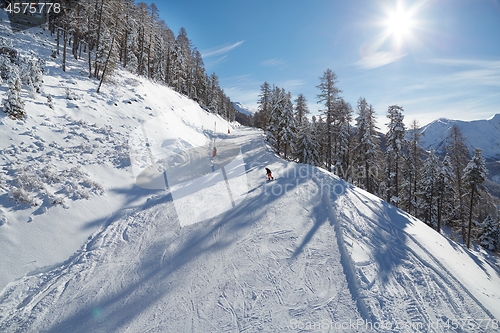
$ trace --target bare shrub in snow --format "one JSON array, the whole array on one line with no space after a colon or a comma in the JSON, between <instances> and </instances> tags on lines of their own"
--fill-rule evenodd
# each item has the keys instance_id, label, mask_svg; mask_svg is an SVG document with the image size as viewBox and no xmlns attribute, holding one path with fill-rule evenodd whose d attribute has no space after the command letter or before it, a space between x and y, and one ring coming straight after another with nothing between
<instances>
[{"instance_id":1,"label":"bare shrub in snow","mask_svg":"<svg viewBox=\"0 0 500 333\"><path fill-rule=\"evenodd\" d=\"M68 87L66 87L65 91L66 99L71 100L79 100L81 97L76 94L73 90Z\"/></svg>"},{"instance_id":2,"label":"bare shrub in snow","mask_svg":"<svg viewBox=\"0 0 500 333\"><path fill-rule=\"evenodd\" d=\"M8 219L4 212L0 209L0 226L1 226L8 223Z\"/></svg>"},{"instance_id":3,"label":"bare shrub in snow","mask_svg":"<svg viewBox=\"0 0 500 333\"><path fill-rule=\"evenodd\" d=\"M15 170L13 179L7 182L5 180L3 186L9 193L9 199L13 201L17 204L29 204L35 206L40 206L45 202L49 202L52 204L64 204L65 198L70 198L74 200L87 199L94 195L102 195L105 189L98 183L90 178L79 166L60 171L55 170L49 165L44 165L39 162L35 162L27 166Z\"/></svg>"},{"instance_id":4,"label":"bare shrub in snow","mask_svg":"<svg viewBox=\"0 0 500 333\"><path fill-rule=\"evenodd\" d=\"M52 97L49 93L49 95L47 95L47 103L49 107L49 108L54 109L54 106Z\"/></svg>"},{"instance_id":5,"label":"bare shrub in snow","mask_svg":"<svg viewBox=\"0 0 500 333\"><path fill-rule=\"evenodd\" d=\"M9 199L13 201L17 204L31 204L31 199L28 192L23 189L24 188L14 188L9 194Z\"/></svg>"}]
</instances>

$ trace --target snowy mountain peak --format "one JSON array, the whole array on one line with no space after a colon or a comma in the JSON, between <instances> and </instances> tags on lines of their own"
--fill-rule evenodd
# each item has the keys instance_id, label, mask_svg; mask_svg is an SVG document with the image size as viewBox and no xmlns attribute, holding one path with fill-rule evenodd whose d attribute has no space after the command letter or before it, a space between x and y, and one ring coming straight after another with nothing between
<instances>
[{"instance_id":1,"label":"snowy mountain peak","mask_svg":"<svg viewBox=\"0 0 500 333\"><path fill-rule=\"evenodd\" d=\"M239 102L233 102L233 104L236 110L244 114L249 115L249 116L254 114L256 111L253 109Z\"/></svg>"},{"instance_id":2,"label":"snowy mountain peak","mask_svg":"<svg viewBox=\"0 0 500 333\"><path fill-rule=\"evenodd\" d=\"M476 148L480 148L483 152L483 156L490 160L496 160L500 159L500 113L488 119L468 121L454 120L444 118L440 118L422 127L420 130L422 134L422 147L427 150L433 149L439 153L444 153L444 149L449 132L454 125L458 126L465 138L467 146L471 152Z\"/></svg>"},{"instance_id":3,"label":"snowy mountain peak","mask_svg":"<svg viewBox=\"0 0 500 333\"><path fill-rule=\"evenodd\" d=\"M499 113L497 114L496 114L492 117L488 119L488 121L492 121L495 122L500 123L500 113Z\"/></svg>"}]
</instances>

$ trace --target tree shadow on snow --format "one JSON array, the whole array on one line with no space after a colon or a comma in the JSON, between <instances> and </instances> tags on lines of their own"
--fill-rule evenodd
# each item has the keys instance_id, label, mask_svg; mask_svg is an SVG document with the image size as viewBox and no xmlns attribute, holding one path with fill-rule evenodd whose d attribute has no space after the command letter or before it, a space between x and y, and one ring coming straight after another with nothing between
<instances>
[{"instance_id":1,"label":"tree shadow on snow","mask_svg":"<svg viewBox=\"0 0 500 333\"><path fill-rule=\"evenodd\" d=\"M408 240L407 234L403 231L408 224L413 222L406 217L404 213L394 206L382 200L378 201L376 206L374 207L375 202L366 201L366 198L361 197L355 190L349 193L354 196L362 203L362 207L354 207L355 211L369 227L362 231L364 233L363 242L367 242L372 252L373 260L377 263L378 273L378 277L384 285L388 282L393 273L397 271L399 266L404 264L404 261L409 258L408 247L406 244ZM370 216L364 212L370 212Z\"/></svg>"},{"instance_id":2,"label":"tree shadow on snow","mask_svg":"<svg viewBox=\"0 0 500 333\"><path fill-rule=\"evenodd\" d=\"M166 214L164 223L155 227L170 235L153 244L148 244L141 256L141 261L136 270L137 279L133 280L116 291L96 300L93 304L85 304L75 313L50 327L49 332L71 331L76 332L103 329L113 327L116 332L128 326L138 318L144 310L155 304L167 295L183 288L186 277L191 276L201 269L205 275L211 271L205 271L203 263L219 257L222 251L232 245L237 244L259 226L258 222L266 216L268 209L283 195L267 195L262 191L252 191L240 204L218 216L198 223L181 228L177 216ZM170 214L175 211L171 194L156 198L137 208L137 212L146 211L150 208L160 208ZM262 156L262 147L252 145L251 149L245 149L244 154L255 163L246 166L248 172L262 172L259 164L265 165L269 160ZM275 181L274 185L287 186L291 193L300 182L294 182L294 178L280 178ZM108 219L107 224L116 223L135 223L123 218L118 214ZM148 228L148 221L140 221L144 229ZM95 220L91 225L104 222Z\"/></svg>"}]
</instances>

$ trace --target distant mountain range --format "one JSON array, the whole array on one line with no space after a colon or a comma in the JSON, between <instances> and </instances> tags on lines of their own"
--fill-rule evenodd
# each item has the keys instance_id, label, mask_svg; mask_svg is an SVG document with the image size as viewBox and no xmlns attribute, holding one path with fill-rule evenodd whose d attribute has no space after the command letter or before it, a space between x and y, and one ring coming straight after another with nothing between
<instances>
[{"instance_id":1,"label":"distant mountain range","mask_svg":"<svg viewBox=\"0 0 500 333\"><path fill-rule=\"evenodd\" d=\"M482 149L483 156L489 161L500 161L500 113L495 115L491 119L469 121L455 120L444 118L440 118L420 128L420 132L424 135L421 138L421 147L428 151L432 148L439 154L444 154L444 149L446 145L446 141L453 126L456 125L460 128L465 138L465 142L471 153L471 155L476 147ZM239 102L233 102L235 109L241 113L248 116L252 116L257 111ZM381 135L383 140L383 133Z\"/></svg>"},{"instance_id":2,"label":"distant mountain range","mask_svg":"<svg viewBox=\"0 0 500 333\"><path fill-rule=\"evenodd\" d=\"M438 153L444 153L444 148L446 145L446 140L453 126L456 125L460 128L465 138L465 142L472 154L475 147L482 149L483 155L488 161L496 161L500 160L500 114L497 114L491 118L486 120L463 121L459 120L454 120L443 118L438 119L422 127L420 130L423 135L421 139L421 146L428 151L432 147Z\"/></svg>"},{"instance_id":3,"label":"distant mountain range","mask_svg":"<svg viewBox=\"0 0 500 333\"><path fill-rule=\"evenodd\" d=\"M256 111L249 107L244 105L239 102L233 102L233 105L237 111L248 116L252 116Z\"/></svg>"}]
</instances>

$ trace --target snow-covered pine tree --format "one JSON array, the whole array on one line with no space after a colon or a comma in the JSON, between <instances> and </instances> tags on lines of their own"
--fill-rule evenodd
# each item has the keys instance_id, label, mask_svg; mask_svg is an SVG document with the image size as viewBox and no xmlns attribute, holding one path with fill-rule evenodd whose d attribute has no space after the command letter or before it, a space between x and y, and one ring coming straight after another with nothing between
<instances>
[{"instance_id":1,"label":"snow-covered pine tree","mask_svg":"<svg viewBox=\"0 0 500 333\"><path fill-rule=\"evenodd\" d=\"M178 35L176 39L177 55L177 72L176 70L177 83L175 87L174 86L175 90L187 96L189 92L189 88L190 68L192 68L191 49L191 42L188 38L185 28L181 28ZM217 81L217 88L219 87ZM220 99L217 101L220 103Z\"/></svg>"},{"instance_id":2,"label":"snow-covered pine tree","mask_svg":"<svg viewBox=\"0 0 500 333\"><path fill-rule=\"evenodd\" d=\"M175 43L175 37L172 31L165 24L161 24L160 26L162 30L161 34L164 41L165 48L164 52L165 56L164 58L165 64L165 74L164 83L170 86L174 85L173 84L173 71ZM206 85L206 90L204 96L203 103L208 106L208 99L210 83L210 78L205 72L205 76L204 80Z\"/></svg>"},{"instance_id":3,"label":"snow-covered pine tree","mask_svg":"<svg viewBox=\"0 0 500 333\"><path fill-rule=\"evenodd\" d=\"M313 165L318 167L319 161L318 144L316 140L316 136L313 132L314 121L312 125L306 117L298 127L295 139L295 152L294 156L300 164L301 163Z\"/></svg>"},{"instance_id":4,"label":"snow-covered pine tree","mask_svg":"<svg viewBox=\"0 0 500 333\"><path fill-rule=\"evenodd\" d=\"M204 63L200 52L196 48L193 51L193 70L192 72L193 76L193 80L191 92L192 95L191 98L197 101L201 101L204 100L207 93L207 84L205 71L204 67Z\"/></svg>"},{"instance_id":5,"label":"snow-covered pine tree","mask_svg":"<svg viewBox=\"0 0 500 333\"><path fill-rule=\"evenodd\" d=\"M224 117L226 117L227 111L226 107L224 91L221 88L220 90L220 96L218 110L218 114Z\"/></svg>"},{"instance_id":6,"label":"snow-covered pine tree","mask_svg":"<svg viewBox=\"0 0 500 333\"><path fill-rule=\"evenodd\" d=\"M131 26L126 34L126 45L125 50L126 50L123 61L124 68L133 73L136 73L138 68L138 60L136 55L137 51L137 33Z\"/></svg>"},{"instance_id":7,"label":"snow-covered pine tree","mask_svg":"<svg viewBox=\"0 0 500 333\"><path fill-rule=\"evenodd\" d=\"M473 157L469 162L464 170L463 177L464 184L465 188L468 192L467 194L469 197L469 217L467 237L467 247L470 248L471 237L472 227L473 211L474 205L476 203L479 196L479 192L480 186L485 182L486 176L488 172L485 165L485 160L482 156L482 152L480 148L475 148Z\"/></svg>"},{"instance_id":8,"label":"snow-covered pine tree","mask_svg":"<svg viewBox=\"0 0 500 333\"><path fill-rule=\"evenodd\" d=\"M354 162L357 178L357 185L371 193L375 193L377 186L377 177L380 171L380 163L378 163L381 155L380 142L377 133L378 128L376 125L375 112L372 106L367 103L365 99L361 97L358 101L357 107L358 115L356 119L356 125L355 144L353 153L354 157Z\"/></svg>"},{"instance_id":9,"label":"snow-covered pine tree","mask_svg":"<svg viewBox=\"0 0 500 333\"><path fill-rule=\"evenodd\" d=\"M440 169L439 166L439 161L432 147L428 156L423 165L421 173L421 178L419 184L419 191L420 203L419 207L421 210L418 215L425 223L434 228L437 224L437 215L438 207L437 203L438 197L438 181Z\"/></svg>"},{"instance_id":10,"label":"snow-covered pine tree","mask_svg":"<svg viewBox=\"0 0 500 333\"><path fill-rule=\"evenodd\" d=\"M9 76L10 72L11 61L10 60L6 55L0 54L0 84L3 83L4 78L6 80L7 80Z\"/></svg>"},{"instance_id":11,"label":"snow-covered pine tree","mask_svg":"<svg viewBox=\"0 0 500 333\"><path fill-rule=\"evenodd\" d=\"M65 3L61 4L63 8L64 15L62 15L61 20L58 25L66 27L72 36L73 43L71 49L72 54L76 61L78 60L79 54L78 52L82 45L85 39L85 36L88 36L87 16L87 12L91 9L86 6L90 2L87 0L81 0L70 5Z\"/></svg>"},{"instance_id":12,"label":"snow-covered pine tree","mask_svg":"<svg viewBox=\"0 0 500 333\"><path fill-rule=\"evenodd\" d=\"M41 66L41 60L34 58L29 58L26 62L26 68L27 84L31 85L31 89L33 89L34 93L40 93L42 88L43 78Z\"/></svg>"},{"instance_id":13,"label":"snow-covered pine tree","mask_svg":"<svg viewBox=\"0 0 500 333\"><path fill-rule=\"evenodd\" d=\"M13 64L10 70L10 75L7 82L8 86L7 97L3 101L3 109L6 114L13 119L23 119L27 116L24 107L24 103L21 97L22 82L20 76L19 69L17 65Z\"/></svg>"},{"instance_id":14,"label":"snow-covered pine tree","mask_svg":"<svg viewBox=\"0 0 500 333\"><path fill-rule=\"evenodd\" d=\"M421 173L423 163L422 158L425 152L420 146L420 138L422 135L419 130L419 126L417 120L414 120L409 131L409 136L407 153L404 159L404 164L402 173L404 179L402 183L401 195L402 199L402 207L407 212L415 216L420 209L418 207L418 185L420 181L420 171Z\"/></svg>"},{"instance_id":15,"label":"snow-covered pine tree","mask_svg":"<svg viewBox=\"0 0 500 333\"><path fill-rule=\"evenodd\" d=\"M312 124L313 134L317 143L318 159L319 157L318 165L323 168L326 168L327 155L326 150L327 152L327 141L328 143L327 134L327 127L324 121L322 116L318 116L317 122L315 116L313 116L312 119L313 120Z\"/></svg>"},{"instance_id":16,"label":"snow-covered pine tree","mask_svg":"<svg viewBox=\"0 0 500 333\"><path fill-rule=\"evenodd\" d=\"M465 144L465 139L460 129L456 124L451 129L447 139L447 143L445 148L446 152L450 157L451 164L454 175L455 199L455 213L454 220L457 221L455 227L461 228L462 238L465 242L466 236L466 219L465 215L466 205L464 201L464 195L465 191L463 183L463 173L470 157L470 153L469 150Z\"/></svg>"},{"instance_id":17,"label":"snow-covered pine tree","mask_svg":"<svg viewBox=\"0 0 500 333\"><path fill-rule=\"evenodd\" d=\"M296 99L295 102L295 122L298 128L299 127L301 126L303 122L307 121L307 115L310 112L307 105L307 101L306 97L302 94L299 94Z\"/></svg>"},{"instance_id":18,"label":"snow-covered pine tree","mask_svg":"<svg viewBox=\"0 0 500 333\"><path fill-rule=\"evenodd\" d=\"M36 90L32 80L29 77L28 82L28 86L29 96L31 99L35 99L36 97Z\"/></svg>"},{"instance_id":19,"label":"snow-covered pine tree","mask_svg":"<svg viewBox=\"0 0 500 333\"><path fill-rule=\"evenodd\" d=\"M454 175L449 155L445 155L442 164L438 177L437 189L438 191L438 200L437 231L441 232L442 221L449 221L453 210L454 199L454 186L453 188Z\"/></svg>"},{"instance_id":20,"label":"snow-covered pine tree","mask_svg":"<svg viewBox=\"0 0 500 333\"><path fill-rule=\"evenodd\" d=\"M159 27L160 18L159 11L155 3L150 3L150 14L149 21L150 29L147 54L147 70L149 78L157 81L164 76L162 62L164 55L163 39L161 37L161 31ZM193 87L193 74L191 67L188 73L189 78L188 89L188 97L193 98L189 89ZM189 59L192 59L191 54L190 55ZM191 52L191 47L189 51Z\"/></svg>"},{"instance_id":21,"label":"snow-covered pine tree","mask_svg":"<svg viewBox=\"0 0 500 333\"><path fill-rule=\"evenodd\" d=\"M498 249L500 245L498 242L500 235L500 227L497 220L490 215L488 215L481 225L481 233L479 237L479 241L480 245L487 249L492 251Z\"/></svg>"},{"instance_id":22,"label":"snow-covered pine tree","mask_svg":"<svg viewBox=\"0 0 500 333\"><path fill-rule=\"evenodd\" d=\"M258 102L258 110L255 115L255 126L260 127L258 128L266 129L268 125L271 114L271 103L272 91L270 86L268 82L264 82L260 88L261 92L259 96Z\"/></svg>"},{"instance_id":23,"label":"snow-covered pine tree","mask_svg":"<svg viewBox=\"0 0 500 333\"><path fill-rule=\"evenodd\" d=\"M327 69L320 78L320 83L317 87L321 92L317 95L318 103L323 103L324 107L322 111L326 120L326 135L327 133L326 142L326 169L331 172L333 164L333 151L334 147L333 134L333 124L336 118L336 107L338 96L341 90L336 87L337 80L337 76L331 69Z\"/></svg>"},{"instance_id":24,"label":"snow-covered pine tree","mask_svg":"<svg viewBox=\"0 0 500 333\"><path fill-rule=\"evenodd\" d=\"M282 119L282 115L285 108L286 98L286 94L284 89L275 86L272 91L271 102L271 112L269 121L268 125L266 129L266 136L268 141L278 154L280 152L281 142L281 138L279 134L281 130Z\"/></svg>"},{"instance_id":25,"label":"snow-covered pine tree","mask_svg":"<svg viewBox=\"0 0 500 333\"><path fill-rule=\"evenodd\" d=\"M291 93L290 93L285 94L284 101L284 107L283 111L281 115L279 127L280 129L278 135L280 136L281 148L280 150L284 153L285 160L289 155L289 153L295 151L294 140L296 130Z\"/></svg>"},{"instance_id":26,"label":"snow-covered pine tree","mask_svg":"<svg viewBox=\"0 0 500 333\"><path fill-rule=\"evenodd\" d=\"M110 41L105 45L109 45L109 50L107 50L108 53L102 69L102 73L101 75L99 84L96 90L97 94L98 92L99 94L100 88L104 80L112 76L112 74L114 71L117 65L118 61L118 57L117 53L114 49L115 39L115 35L113 34Z\"/></svg>"},{"instance_id":27,"label":"snow-covered pine tree","mask_svg":"<svg viewBox=\"0 0 500 333\"><path fill-rule=\"evenodd\" d=\"M335 174L344 179L349 181L352 177L351 172L351 156L350 152L352 148L351 132L351 128L350 124L352 120L352 108L350 104L346 102L343 98L339 98L336 104L335 121L334 119L333 126L334 142L333 151L335 171Z\"/></svg>"},{"instance_id":28,"label":"snow-covered pine tree","mask_svg":"<svg viewBox=\"0 0 500 333\"><path fill-rule=\"evenodd\" d=\"M218 113L219 111L219 107L221 99L221 94L219 86L218 78L215 72L210 76L209 93L209 98L208 105L207 105L211 112Z\"/></svg>"},{"instance_id":29,"label":"snow-covered pine tree","mask_svg":"<svg viewBox=\"0 0 500 333\"><path fill-rule=\"evenodd\" d=\"M97 33L96 55L94 67L94 77L101 79L101 83L105 79L111 77L118 64L120 63L120 50L119 48L120 42L124 37L126 28L125 21L126 17L125 13L126 9L122 1L116 0L103 1L99 15L99 27Z\"/></svg>"},{"instance_id":30,"label":"snow-covered pine tree","mask_svg":"<svg viewBox=\"0 0 500 333\"><path fill-rule=\"evenodd\" d=\"M306 115L310 112L307 105L307 100L303 94L299 94L295 101L295 117L296 131L294 140L295 144L294 158L300 163L315 165L315 166L319 165L319 160L318 143L316 139L315 129L316 125L316 117L313 115L313 123L310 123Z\"/></svg>"},{"instance_id":31,"label":"snow-covered pine tree","mask_svg":"<svg viewBox=\"0 0 500 333\"><path fill-rule=\"evenodd\" d=\"M398 207L400 200L400 176L406 141L405 137L406 131L404 123L403 107L396 105L391 105L388 109L387 116L390 121L388 125L388 131L386 135L386 145L387 143L386 154L387 194L386 195L387 201Z\"/></svg>"},{"instance_id":32,"label":"snow-covered pine tree","mask_svg":"<svg viewBox=\"0 0 500 333\"><path fill-rule=\"evenodd\" d=\"M138 63L137 74L144 76L148 76L148 71L147 56L149 45L151 29L150 18L150 9L148 5L143 2L139 2L136 11L137 11L136 18L138 24L137 47L137 55ZM177 91L177 86L173 88ZM178 59L180 64L181 60Z\"/></svg>"}]
</instances>

